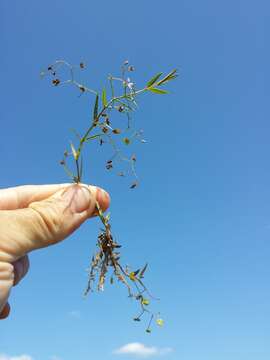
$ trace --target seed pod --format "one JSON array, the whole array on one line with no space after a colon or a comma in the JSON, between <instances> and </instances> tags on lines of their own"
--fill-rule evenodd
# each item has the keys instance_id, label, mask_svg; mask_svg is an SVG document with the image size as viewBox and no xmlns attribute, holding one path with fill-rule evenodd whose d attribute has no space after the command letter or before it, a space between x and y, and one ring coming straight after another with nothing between
<instances>
[{"instance_id":1,"label":"seed pod","mask_svg":"<svg viewBox=\"0 0 270 360\"><path fill-rule=\"evenodd\" d=\"M115 134L120 134L121 132L121 130L117 128L115 129L114 129L111 131Z\"/></svg>"},{"instance_id":2,"label":"seed pod","mask_svg":"<svg viewBox=\"0 0 270 360\"><path fill-rule=\"evenodd\" d=\"M138 182L134 182L130 187L130 189L135 189L133 188L137 187L138 184L136 183Z\"/></svg>"},{"instance_id":3,"label":"seed pod","mask_svg":"<svg viewBox=\"0 0 270 360\"><path fill-rule=\"evenodd\" d=\"M124 139L123 137L123 142L127 145L131 144L130 143L130 139L126 137Z\"/></svg>"},{"instance_id":4,"label":"seed pod","mask_svg":"<svg viewBox=\"0 0 270 360\"><path fill-rule=\"evenodd\" d=\"M52 83L55 87L56 86L60 84L60 80L58 79L54 79L53 81L52 79Z\"/></svg>"},{"instance_id":5,"label":"seed pod","mask_svg":"<svg viewBox=\"0 0 270 360\"><path fill-rule=\"evenodd\" d=\"M108 128L107 127L103 127L102 129L103 133L107 133L108 132Z\"/></svg>"}]
</instances>

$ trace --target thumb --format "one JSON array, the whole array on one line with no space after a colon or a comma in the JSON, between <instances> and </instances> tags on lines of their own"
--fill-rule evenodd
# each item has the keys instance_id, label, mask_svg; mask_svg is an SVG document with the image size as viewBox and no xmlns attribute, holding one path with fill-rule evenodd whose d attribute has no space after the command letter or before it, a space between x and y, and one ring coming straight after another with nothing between
<instances>
[{"instance_id":1,"label":"thumb","mask_svg":"<svg viewBox=\"0 0 270 360\"><path fill-rule=\"evenodd\" d=\"M4 210L0 211L0 227L1 231L0 248L0 261L14 262L32 250L48 246L56 243L64 239L76 229L88 218L95 215L96 200L104 211L109 205L110 200L109 196L105 191L93 186L75 184L58 191L51 196L44 200L30 203L27 208L14 210Z\"/></svg>"}]
</instances>

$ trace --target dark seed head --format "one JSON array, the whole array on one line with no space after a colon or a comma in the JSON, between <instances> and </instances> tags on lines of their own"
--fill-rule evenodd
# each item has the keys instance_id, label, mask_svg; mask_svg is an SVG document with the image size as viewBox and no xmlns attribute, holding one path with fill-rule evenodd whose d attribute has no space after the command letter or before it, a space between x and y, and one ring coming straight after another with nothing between
<instances>
[{"instance_id":1,"label":"dark seed head","mask_svg":"<svg viewBox=\"0 0 270 360\"><path fill-rule=\"evenodd\" d=\"M52 83L55 87L56 86L60 84L60 80L58 79L54 79L53 81L52 79Z\"/></svg>"},{"instance_id":2,"label":"dark seed head","mask_svg":"<svg viewBox=\"0 0 270 360\"><path fill-rule=\"evenodd\" d=\"M136 183L138 182L134 182L130 187L130 189L135 189L133 188L137 187L138 184Z\"/></svg>"},{"instance_id":3,"label":"dark seed head","mask_svg":"<svg viewBox=\"0 0 270 360\"><path fill-rule=\"evenodd\" d=\"M111 131L115 134L120 134L121 132L121 130L117 128L115 129L114 129Z\"/></svg>"}]
</instances>

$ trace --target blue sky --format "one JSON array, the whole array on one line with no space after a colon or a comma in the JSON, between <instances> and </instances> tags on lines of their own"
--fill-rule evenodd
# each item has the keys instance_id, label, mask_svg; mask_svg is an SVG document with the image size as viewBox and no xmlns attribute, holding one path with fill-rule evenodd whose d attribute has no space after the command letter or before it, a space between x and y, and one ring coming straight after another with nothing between
<instances>
[{"instance_id":1,"label":"blue sky","mask_svg":"<svg viewBox=\"0 0 270 360\"><path fill-rule=\"evenodd\" d=\"M142 84L158 71L168 71L177 66L181 76L170 86L170 96L147 95L138 100L140 105L134 119L138 128L143 128L148 142L137 148L137 169L142 185L135 191L130 191L126 182L105 171L102 165L106 157L99 149L91 148L85 182L101 185L110 192L113 230L123 248L123 261L138 267L148 261L150 266L146 281L161 300L153 307L161 312L166 323L163 329L155 329L150 336L144 332L144 326L131 321L137 306L127 299L124 288L108 286L104 294L95 294L84 300L82 295L86 281L85 269L94 247L99 224L97 220L88 221L68 240L57 246L32 253L30 275L13 291L11 299L12 313L8 320L0 322L0 352L4 360L43 360L130 359L132 355L129 350L125 354L113 353L115 349L135 343L151 358L174 360L268 360L270 355L270 265L270 236L269 107L267 102L269 94L269 4L265 1L206 1L181 0L128 2L124 0L96 2L84 1L1 1L0 7L1 47L1 130L0 135L1 187L29 184L59 183L68 181L58 162L71 137L70 128L83 129L92 107L88 97L79 97L72 88L53 88L39 78L39 71L59 57L77 65L82 59L88 65L81 79L99 89L109 72L116 74L123 60L128 59L137 68L133 76L137 85Z\"/></svg>"}]
</instances>

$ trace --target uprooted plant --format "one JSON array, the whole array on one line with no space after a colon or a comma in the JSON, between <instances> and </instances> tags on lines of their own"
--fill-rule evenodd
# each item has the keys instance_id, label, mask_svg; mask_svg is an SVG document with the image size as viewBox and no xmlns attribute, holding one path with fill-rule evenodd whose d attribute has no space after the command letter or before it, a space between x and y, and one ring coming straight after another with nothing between
<instances>
[{"instance_id":1,"label":"uprooted plant","mask_svg":"<svg viewBox=\"0 0 270 360\"><path fill-rule=\"evenodd\" d=\"M136 155L126 156L122 148L128 146L135 141L145 143L142 130L134 130L132 123L132 113L137 109L137 96L143 93L167 94L168 92L162 86L177 77L177 71L173 70L164 76L161 72L152 77L142 89L137 89L136 84L130 79L129 74L135 71L134 67L126 60L121 67L121 73L119 77L108 75L110 94L109 99L105 87L99 92L80 83L75 78L76 69L82 70L86 67L82 61L78 66L74 66L63 60L58 60L41 72L41 76L50 75L52 86L72 85L76 87L80 95L89 93L94 95L93 109L90 123L82 136L74 131L77 138L77 144L70 142L70 150L65 150L60 163L74 183L81 183L83 175L83 163L82 154L87 143L96 142L101 146L106 143L111 145L113 153L106 164L106 169L112 171L120 161L128 164L128 171L118 171L117 175L122 177L131 174L134 179L129 188L133 189L138 186L139 182L135 169ZM136 271L121 265L121 254L119 250L122 246L114 240L111 230L110 214L105 215L96 201L96 210L103 226L97 240L98 251L93 256L90 263L87 286L85 291L85 295L94 290L94 284L97 278L97 289L103 291L107 276L110 277L110 284L116 279L127 287L129 297L133 298L139 302L141 311L138 316L134 317L134 321L140 321L145 312L149 314L149 322L145 332L151 332L151 325L155 315L149 309L150 299L155 299L143 282L144 277L148 264ZM111 117L113 111L126 116L126 124L124 128L114 127L114 122ZM69 74L69 79L63 79L59 74L64 68ZM157 314L156 322L158 326L163 326L163 320ZM121 92L120 96L116 94L117 90Z\"/></svg>"}]
</instances>

